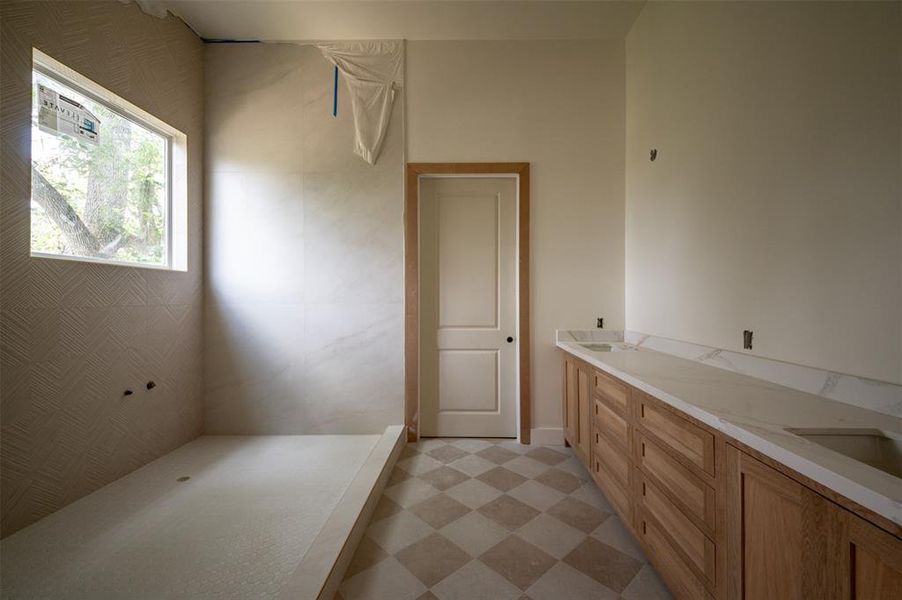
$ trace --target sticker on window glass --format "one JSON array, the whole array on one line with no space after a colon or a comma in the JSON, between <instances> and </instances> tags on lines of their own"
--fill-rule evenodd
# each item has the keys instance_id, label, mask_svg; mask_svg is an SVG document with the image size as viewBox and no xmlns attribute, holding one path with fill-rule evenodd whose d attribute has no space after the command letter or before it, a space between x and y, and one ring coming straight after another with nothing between
<instances>
[{"instance_id":1,"label":"sticker on window glass","mask_svg":"<svg viewBox=\"0 0 902 600\"><path fill-rule=\"evenodd\" d=\"M100 123L94 115L81 104L41 84L38 84L39 106L40 106L38 124L42 130L52 133L61 133L71 135L78 139L85 140L94 144L98 144L99 127Z\"/></svg>"}]
</instances>

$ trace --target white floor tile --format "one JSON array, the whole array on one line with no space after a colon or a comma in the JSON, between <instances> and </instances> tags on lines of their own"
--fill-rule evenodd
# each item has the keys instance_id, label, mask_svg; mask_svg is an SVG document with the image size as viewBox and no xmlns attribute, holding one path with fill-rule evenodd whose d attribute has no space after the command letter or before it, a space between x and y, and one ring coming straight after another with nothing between
<instances>
[{"instance_id":1,"label":"white floor tile","mask_svg":"<svg viewBox=\"0 0 902 600\"><path fill-rule=\"evenodd\" d=\"M370 538L389 554L393 554L406 547L432 534L434 530L431 526L408 511L403 511L390 517L377 521L368 527L366 534Z\"/></svg>"},{"instance_id":2,"label":"white floor tile","mask_svg":"<svg viewBox=\"0 0 902 600\"><path fill-rule=\"evenodd\" d=\"M440 530L442 534L472 556L477 557L507 537L509 533L506 529L477 512L473 512L451 523Z\"/></svg>"},{"instance_id":3,"label":"white floor tile","mask_svg":"<svg viewBox=\"0 0 902 600\"><path fill-rule=\"evenodd\" d=\"M455 461L448 465L471 476L475 477L485 472L498 466L494 463L472 454Z\"/></svg>"},{"instance_id":4,"label":"white floor tile","mask_svg":"<svg viewBox=\"0 0 902 600\"><path fill-rule=\"evenodd\" d=\"M469 452L475 453L494 444L481 439L469 438L465 438L463 439L457 439L450 442L451 444Z\"/></svg>"},{"instance_id":5,"label":"white floor tile","mask_svg":"<svg viewBox=\"0 0 902 600\"><path fill-rule=\"evenodd\" d=\"M533 600L615 600L619 597L615 592L564 563L558 563L548 571L526 591Z\"/></svg>"},{"instance_id":6,"label":"white floor tile","mask_svg":"<svg viewBox=\"0 0 902 600\"><path fill-rule=\"evenodd\" d=\"M566 495L556 490L535 481L529 480L509 491L509 495L542 512L564 499Z\"/></svg>"},{"instance_id":7,"label":"white floor tile","mask_svg":"<svg viewBox=\"0 0 902 600\"><path fill-rule=\"evenodd\" d=\"M550 468L550 466L525 456L520 456L507 462L504 466L510 470L530 479L536 477Z\"/></svg>"},{"instance_id":8,"label":"white floor tile","mask_svg":"<svg viewBox=\"0 0 902 600\"><path fill-rule=\"evenodd\" d=\"M562 559L584 540L587 536L577 529L566 524L557 519L546 514L541 514L517 531L517 535L533 544L559 560Z\"/></svg>"},{"instance_id":9,"label":"white floor tile","mask_svg":"<svg viewBox=\"0 0 902 600\"><path fill-rule=\"evenodd\" d=\"M382 561L347 580L341 585L340 592L345 600L382 600L388 598L399 600L413 600L426 591L426 587L393 557Z\"/></svg>"},{"instance_id":10,"label":"white floor tile","mask_svg":"<svg viewBox=\"0 0 902 600\"><path fill-rule=\"evenodd\" d=\"M669 600L673 597L652 567L647 563L639 572L628 586L623 591L621 597L626 600Z\"/></svg>"},{"instance_id":11,"label":"white floor tile","mask_svg":"<svg viewBox=\"0 0 902 600\"><path fill-rule=\"evenodd\" d=\"M445 493L470 508L474 510L478 508L500 496L502 492L476 479L469 479L448 489Z\"/></svg>"},{"instance_id":12,"label":"white floor tile","mask_svg":"<svg viewBox=\"0 0 902 600\"><path fill-rule=\"evenodd\" d=\"M406 508L423 501L440 492L431 485L419 479L408 479L386 489L385 495L400 505Z\"/></svg>"},{"instance_id":13,"label":"white floor tile","mask_svg":"<svg viewBox=\"0 0 902 600\"><path fill-rule=\"evenodd\" d=\"M591 533L592 537L633 557L644 562L648 561L638 543L617 515L612 515L601 524L596 530Z\"/></svg>"},{"instance_id":14,"label":"white floor tile","mask_svg":"<svg viewBox=\"0 0 902 600\"><path fill-rule=\"evenodd\" d=\"M473 560L463 567L434 586L431 590L440 600L514 600L520 597L521 591L506 579L477 560Z\"/></svg>"},{"instance_id":15,"label":"white floor tile","mask_svg":"<svg viewBox=\"0 0 902 600\"><path fill-rule=\"evenodd\" d=\"M419 475L443 466L444 463L426 454L421 453L397 462L396 466L413 475Z\"/></svg>"}]
</instances>

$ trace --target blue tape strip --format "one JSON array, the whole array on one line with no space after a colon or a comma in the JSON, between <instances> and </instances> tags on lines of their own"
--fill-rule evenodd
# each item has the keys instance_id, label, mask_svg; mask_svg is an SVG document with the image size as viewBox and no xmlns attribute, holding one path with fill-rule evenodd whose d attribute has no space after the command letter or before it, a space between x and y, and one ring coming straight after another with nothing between
<instances>
[{"instance_id":1,"label":"blue tape strip","mask_svg":"<svg viewBox=\"0 0 902 600\"><path fill-rule=\"evenodd\" d=\"M337 64L334 68L334 74L333 97L333 101L332 116L335 117L337 116L338 102L338 92L339 70Z\"/></svg>"}]
</instances>

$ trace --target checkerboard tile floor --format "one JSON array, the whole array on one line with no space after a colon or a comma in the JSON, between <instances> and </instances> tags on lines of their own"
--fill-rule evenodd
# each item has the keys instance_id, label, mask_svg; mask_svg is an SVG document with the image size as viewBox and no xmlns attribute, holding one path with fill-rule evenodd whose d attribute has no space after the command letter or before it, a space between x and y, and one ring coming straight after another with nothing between
<instances>
[{"instance_id":1,"label":"checkerboard tile floor","mask_svg":"<svg viewBox=\"0 0 902 600\"><path fill-rule=\"evenodd\" d=\"M646 558L571 450L562 446L523 446L512 440L454 439L430 439L406 447L398 462L368 528L349 567L337 598L344 600L374 599L385 600L516 600L655 599L671 597Z\"/></svg>"}]
</instances>

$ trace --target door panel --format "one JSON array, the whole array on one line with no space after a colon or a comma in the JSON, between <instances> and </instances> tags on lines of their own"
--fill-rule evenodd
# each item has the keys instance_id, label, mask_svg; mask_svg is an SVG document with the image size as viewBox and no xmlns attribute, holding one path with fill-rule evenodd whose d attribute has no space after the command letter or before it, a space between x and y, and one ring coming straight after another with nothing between
<instances>
[{"instance_id":1,"label":"door panel","mask_svg":"<svg viewBox=\"0 0 902 600\"><path fill-rule=\"evenodd\" d=\"M461 436L516 437L516 359L517 355L516 306L516 179L503 177L438 177L420 179L420 410L421 434L425 436Z\"/></svg>"}]
</instances>

